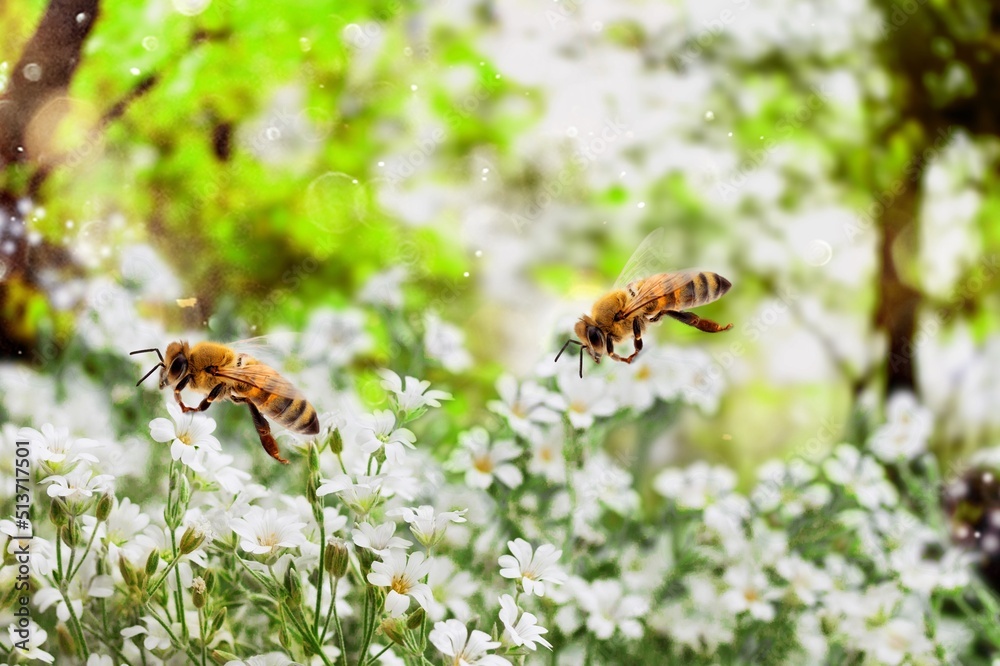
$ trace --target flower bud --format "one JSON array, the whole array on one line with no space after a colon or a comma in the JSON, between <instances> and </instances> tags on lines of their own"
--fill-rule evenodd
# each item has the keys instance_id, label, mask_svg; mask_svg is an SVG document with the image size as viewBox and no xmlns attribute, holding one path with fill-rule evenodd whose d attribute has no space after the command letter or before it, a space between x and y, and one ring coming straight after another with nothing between
<instances>
[{"instance_id":1,"label":"flower bud","mask_svg":"<svg viewBox=\"0 0 1000 666\"><path fill-rule=\"evenodd\" d=\"M400 618L385 618L380 625L381 632L394 643L406 647L405 636L406 626L405 621Z\"/></svg>"},{"instance_id":2,"label":"flower bud","mask_svg":"<svg viewBox=\"0 0 1000 666\"><path fill-rule=\"evenodd\" d=\"M345 542L338 538L329 540L326 546L324 556L324 567L327 572L335 578L340 578L346 575L349 564L349 551Z\"/></svg>"},{"instance_id":3,"label":"flower bud","mask_svg":"<svg viewBox=\"0 0 1000 666\"><path fill-rule=\"evenodd\" d=\"M146 561L144 569L146 575L151 576L156 572L159 562L159 554L158 550L154 549L150 553Z\"/></svg>"},{"instance_id":4,"label":"flower bud","mask_svg":"<svg viewBox=\"0 0 1000 666\"><path fill-rule=\"evenodd\" d=\"M96 517L99 522L103 522L107 520L114 505L114 496L110 493L105 493L100 499L97 504L96 511Z\"/></svg>"},{"instance_id":5,"label":"flower bud","mask_svg":"<svg viewBox=\"0 0 1000 666\"><path fill-rule=\"evenodd\" d=\"M134 569L126 557L123 556L119 558L119 570L126 585L130 587L135 586L136 578Z\"/></svg>"},{"instance_id":6,"label":"flower bud","mask_svg":"<svg viewBox=\"0 0 1000 666\"><path fill-rule=\"evenodd\" d=\"M205 541L205 534L199 529L193 526L188 526L181 539L180 546L180 550L181 554L189 554L198 548Z\"/></svg>"},{"instance_id":7,"label":"flower bud","mask_svg":"<svg viewBox=\"0 0 1000 666\"><path fill-rule=\"evenodd\" d=\"M308 454L308 464L311 474L318 475L320 470L319 451L318 447L315 442L314 442L309 445Z\"/></svg>"},{"instance_id":8,"label":"flower bud","mask_svg":"<svg viewBox=\"0 0 1000 666\"><path fill-rule=\"evenodd\" d=\"M418 629L422 624L426 616L426 611L421 607L419 607L409 615L406 622L407 628L413 630Z\"/></svg>"},{"instance_id":9,"label":"flower bud","mask_svg":"<svg viewBox=\"0 0 1000 666\"><path fill-rule=\"evenodd\" d=\"M73 638L65 624L59 623L56 628L59 646L62 651L66 654L73 654L76 650Z\"/></svg>"},{"instance_id":10,"label":"flower bud","mask_svg":"<svg viewBox=\"0 0 1000 666\"><path fill-rule=\"evenodd\" d=\"M314 517L319 521L322 515L320 501L316 493L317 487L317 476L314 474L310 474L307 479L306 484L306 491L305 495L307 500L313 508Z\"/></svg>"},{"instance_id":11,"label":"flower bud","mask_svg":"<svg viewBox=\"0 0 1000 666\"><path fill-rule=\"evenodd\" d=\"M50 506L49 515L50 522L57 527L63 527L68 521L68 516L65 505L61 499L53 499L53 500Z\"/></svg>"},{"instance_id":12,"label":"flower bud","mask_svg":"<svg viewBox=\"0 0 1000 666\"><path fill-rule=\"evenodd\" d=\"M301 603L301 583L298 574L293 565L290 565L286 571L285 580L285 590L288 596L289 601L291 605L296 606Z\"/></svg>"},{"instance_id":13,"label":"flower bud","mask_svg":"<svg viewBox=\"0 0 1000 666\"><path fill-rule=\"evenodd\" d=\"M206 584L206 592L210 595L214 592L216 585L217 577L213 569L207 569L203 572L202 576Z\"/></svg>"},{"instance_id":14,"label":"flower bud","mask_svg":"<svg viewBox=\"0 0 1000 666\"><path fill-rule=\"evenodd\" d=\"M189 503L192 491L190 482L185 474L180 477L179 490L179 500L178 504L182 507L186 507Z\"/></svg>"},{"instance_id":15,"label":"flower bud","mask_svg":"<svg viewBox=\"0 0 1000 666\"><path fill-rule=\"evenodd\" d=\"M340 429L334 428L331 432L328 440L331 451L336 455L340 455L343 450L343 440L339 430Z\"/></svg>"},{"instance_id":16,"label":"flower bud","mask_svg":"<svg viewBox=\"0 0 1000 666\"><path fill-rule=\"evenodd\" d=\"M196 609L200 609L204 607L206 602L206 585L204 580L200 577L196 577L192 582L191 588L192 602Z\"/></svg>"},{"instance_id":17,"label":"flower bud","mask_svg":"<svg viewBox=\"0 0 1000 666\"><path fill-rule=\"evenodd\" d=\"M79 528L75 520L72 520L62 527L60 529L59 535L64 544L70 547L75 547L79 541Z\"/></svg>"},{"instance_id":18,"label":"flower bud","mask_svg":"<svg viewBox=\"0 0 1000 666\"><path fill-rule=\"evenodd\" d=\"M164 519L168 527L174 529L180 525L182 514L181 506L176 502L172 503L168 504L164 511Z\"/></svg>"},{"instance_id":19,"label":"flower bud","mask_svg":"<svg viewBox=\"0 0 1000 666\"><path fill-rule=\"evenodd\" d=\"M232 662L242 663L241 659L237 655L221 650L216 649L211 652L211 659L219 666L225 666L227 663Z\"/></svg>"},{"instance_id":20,"label":"flower bud","mask_svg":"<svg viewBox=\"0 0 1000 666\"><path fill-rule=\"evenodd\" d=\"M211 621L211 633L218 632L222 627L227 616L227 608L223 605L214 615Z\"/></svg>"},{"instance_id":21,"label":"flower bud","mask_svg":"<svg viewBox=\"0 0 1000 666\"><path fill-rule=\"evenodd\" d=\"M291 651L292 647L292 643L289 636L287 629L283 626L279 630L279 642L283 648L287 651Z\"/></svg>"}]
</instances>

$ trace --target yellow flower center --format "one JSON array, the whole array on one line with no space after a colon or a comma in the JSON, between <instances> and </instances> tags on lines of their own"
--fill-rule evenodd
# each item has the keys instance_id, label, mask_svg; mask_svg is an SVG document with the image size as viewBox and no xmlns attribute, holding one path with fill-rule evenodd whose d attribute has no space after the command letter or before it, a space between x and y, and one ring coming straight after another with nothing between
<instances>
[{"instance_id":1,"label":"yellow flower center","mask_svg":"<svg viewBox=\"0 0 1000 666\"><path fill-rule=\"evenodd\" d=\"M587 410L587 405L581 401L574 401L569 406L570 410L579 413L585 413Z\"/></svg>"},{"instance_id":2,"label":"yellow flower center","mask_svg":"<svg viewBox=\"0 0 1000 666\"><path fill-rule=\"evenodd\" d=\"M487 457L478 457L473 462L474 467L479 471L485 473L491 473L493 470L493 465L492 460Z\"/></svg>"},{"instance_id":3,"label":"yellow flower center","mask_svg":"<svg viewBox=\"0 0 1000 666\"><path fill-rule=\"evenodd\" d=\"M635 378L639 380L647 380L651 375L651 371L648 365L643 365L636 371Z\"/></svg>"}]
</instances>

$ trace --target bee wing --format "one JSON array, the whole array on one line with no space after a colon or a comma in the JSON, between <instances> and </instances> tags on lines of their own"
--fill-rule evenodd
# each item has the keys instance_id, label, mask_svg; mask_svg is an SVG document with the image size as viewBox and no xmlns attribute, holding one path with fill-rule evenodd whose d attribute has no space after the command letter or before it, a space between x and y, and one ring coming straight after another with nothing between
<instances>
[{"instance_id":1,"label":"bee wing","mask_svg":"<svg viewBox=\"0 0 1000 666\"><path fill-rule=\"evenodd\" d=\"M668 259L671 253L666 249L665 238L665 232L661 227L651 232L640 244L626 263L621 273L615 282L613 289L622 289L635 280L662 272L665 267L669 265Z\"/></svg>"},{"instance_id":2,"label":"bee wing","mask_svg":"<svg viewBox=\"0 0 1000 666\"><path fill-rule=\"evenodd\" d=\"M691 282L700 271L691 269L686 269L676 272L660 273L646 278L635 292L627 299L620 317L626 318L639 311L650 303L655 301L665 295L670 294Z\"/></svg>"},{"instance_id":3,"label":"bee wing","mask_svg":"<svg viewBox=\"0 0 1000 666\"><path fill-rule=\"evenodd\" d=\"M245 383L268 393L292 399L303 397L301 392L290 382L269 366L259 363L241 367L231 367L219 368L216 372L216 376L233 381Z\"/></svg>"},{"instance_id":4,"label":"bee wing","mask_svg":"<svg viewBox=\"0 0 1000 666\"><path fill-rule=\"evenodd\" d=\"M293 332L277 332L266 335L225 343L237 352L246 354L267 364L276 367L282 367L288 359L294 355L294 351L297 347L301 334Z\"/></svg>"}]
</instances>

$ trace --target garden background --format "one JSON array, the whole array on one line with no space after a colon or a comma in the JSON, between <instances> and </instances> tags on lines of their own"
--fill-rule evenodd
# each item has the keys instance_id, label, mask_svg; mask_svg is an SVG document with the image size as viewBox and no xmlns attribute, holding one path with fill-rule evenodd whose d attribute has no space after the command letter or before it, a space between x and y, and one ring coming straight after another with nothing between
<instances>
[{"instance_id":1,"label":"garden background","mask_svg":"<svg viewBox=\"0 0 1000 666\"><path fill-rule=\"evenodd\" d=\"M990 663L1000 644L994 581L1000 495L993 478L1000 413L998 310L998 14L985 2L641 2L556 1L325 2L31 0L0 3L0 344L1 496L8 555L0 575L8 663L408 663ZM156 361L128 353L181 339L227 341L270 336L267 360L299 387L321 414L319 437L278 436L288 467L266 456L243 406L222 404L194 417L172 412L170 391L135 383ZM649 331L637 363L625 365L554 358L581 313L610 288L635 249L654 231L658 272L693 267L720 272L734 287L698 313L734 327L712 336L667 320ZM17 646L19 512L16 441L31 441L31 645ZM411 597L395 614L392 593Z\"/></svg>"}]
</instances>

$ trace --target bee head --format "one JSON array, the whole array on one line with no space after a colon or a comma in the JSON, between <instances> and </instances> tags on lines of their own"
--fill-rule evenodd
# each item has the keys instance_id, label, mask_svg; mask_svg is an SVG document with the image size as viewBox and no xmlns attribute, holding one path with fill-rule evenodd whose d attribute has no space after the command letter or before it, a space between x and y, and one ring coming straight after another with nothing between
<instances>
[{"instance_id":1,"label":"bee head","mask_svg":"<svg viewBox=\"0 0 1000 666\"><path fill-rule=\"evenodd\" d=\"M574 332L595 363L599 363L606 347L606 341L604 333L597 326L595 321L588 316L582 316L575 326Z\"/></svg>"},{"instance_id":2,"label":"bee head","mask_svg":"<svg viewBox=\"0 0 1000 666\"><path fill-rule=\"evenodd\" d=\"M185 342L179 341L170 343L167 348L163 363L160 370L159 381L159 388L162 389L166 387L175 385L187 374L188 364L187 355L188 357L189 345Z\"/></svg>"}]
</instances>

